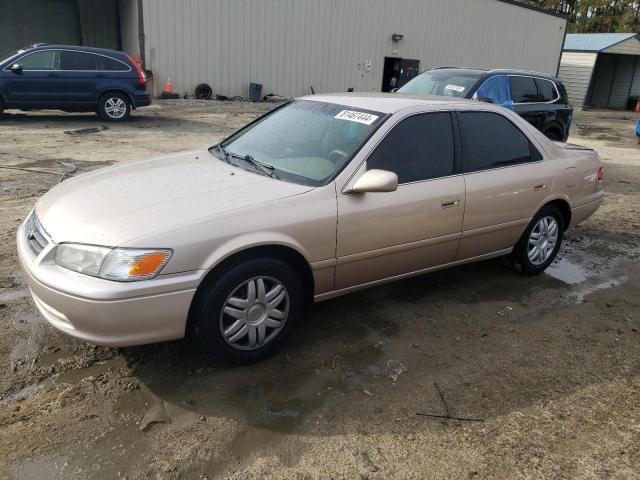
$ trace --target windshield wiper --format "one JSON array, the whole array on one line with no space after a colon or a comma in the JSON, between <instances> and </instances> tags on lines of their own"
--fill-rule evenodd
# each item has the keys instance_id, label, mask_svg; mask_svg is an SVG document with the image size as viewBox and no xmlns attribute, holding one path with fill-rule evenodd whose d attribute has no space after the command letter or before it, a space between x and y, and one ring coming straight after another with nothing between
<instances>
[{"instance_id":1,"label":"windshield wiper","mask_svg":"<svg viewBox=\"0 0 640 480\"><path fill-rule=\"evenodd\" d=\"M267 164L257 160L249 154L244 155L244 156L231 153L229 155L235 158L241 159L253 165L256 169L269 176L275 179L280 179L274 171L275 167L273 165Z\"/></svg>"},{"instance_id":2,"label":"windshield wiper","mask_svg":"<svg viewBox=\"0 0 640 480\"><path fill-rule=\"evenodd\" d=\"M230 155L222 145L222 143L220 143L214 148L217 148L220 153L222 153L223 157L224 160L228 163L230 163L229 156L230 158Z\"/></svg>"}]
</instances>

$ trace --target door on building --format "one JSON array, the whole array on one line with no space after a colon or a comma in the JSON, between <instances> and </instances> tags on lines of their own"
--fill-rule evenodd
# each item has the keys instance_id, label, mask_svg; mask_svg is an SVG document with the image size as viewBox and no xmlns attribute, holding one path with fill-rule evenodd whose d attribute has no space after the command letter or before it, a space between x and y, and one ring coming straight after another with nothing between
<instances>
[{"instance_id":1,"label":"door on building","mask_svg":"<svg viewBox=\"0 0 640 480\"><path fill-rule=\"evenodd\" d=\"M401 87L413 78L418 75L419 71L420 61L413 59L406 59L394 57L385 57L381 92L389 92Z\"/></svg>"}]
</instances>

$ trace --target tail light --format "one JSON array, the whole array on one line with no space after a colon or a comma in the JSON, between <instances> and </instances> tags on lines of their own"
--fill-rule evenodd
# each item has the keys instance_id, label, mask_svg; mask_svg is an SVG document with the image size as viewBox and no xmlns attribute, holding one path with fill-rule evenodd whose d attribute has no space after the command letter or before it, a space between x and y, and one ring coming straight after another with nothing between
<instances>
[{"instance_id":1,"label":"tail light","mask_svg":"<svg viewBox=\"0 0 640 480\"><path fill-rule=\"evenodd\" d=\"M126 54L129 60L134 66L137 72L138 76L138 84L142 87L146 87L146 81L147 81L146 77L144 73L138 64L132 59L130 55Z\"/></svg>"},{"instance_id":2,"label":"tail light","mask_svg":"<svg viewBox=\"0 0 640 480\"><path fill-rule=\"evenodd\" d=\"M604 167L600 167L597 172L597 179L598 181L602 181L604 178Z\"/></svg>"}]
</instances>

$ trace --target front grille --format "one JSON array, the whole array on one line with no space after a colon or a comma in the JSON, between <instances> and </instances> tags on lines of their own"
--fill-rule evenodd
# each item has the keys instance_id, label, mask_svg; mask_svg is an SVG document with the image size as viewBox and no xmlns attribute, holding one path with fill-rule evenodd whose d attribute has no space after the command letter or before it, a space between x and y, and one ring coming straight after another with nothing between
<instances>
[{"instance_id":1,"label":"front grille","mask_svg":"<svg viewBox=\"0 0 640 480\"><path fill-rule=\"evenodd\" d=\"M37 257L48 244L50 240L48 235L40 223L35 213L33 211L25 223L25 235L30 248L36 257Z\"/></svg>"}]
</instances>

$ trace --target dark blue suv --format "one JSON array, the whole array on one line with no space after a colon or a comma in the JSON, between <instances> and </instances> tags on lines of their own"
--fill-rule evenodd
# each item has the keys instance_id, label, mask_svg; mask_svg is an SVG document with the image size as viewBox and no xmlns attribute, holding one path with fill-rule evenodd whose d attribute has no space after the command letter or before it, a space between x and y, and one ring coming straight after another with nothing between
<instances>
[{"instance_id":1,"label":"dark blue suv","mask_svg":"<svg viewBox=\"0 0 640 480\"><path fill-rule=\"evenodd\" d=\"M84 47L38 44L15 53L0 62L0 115L4 109L17 108L22 110L39 109L58 109L66 111L95 111L106 121L121 121L127 118L132 108L150 105L150 98L146 91L146 77L138 65L125 53L112 50Z\"/></svg>"}]
</instances>

